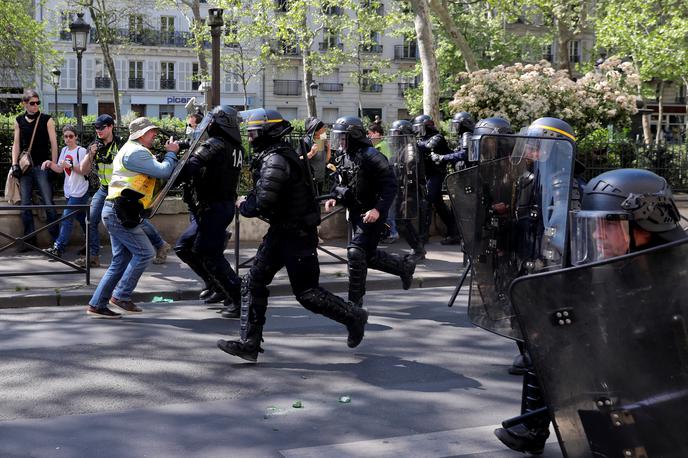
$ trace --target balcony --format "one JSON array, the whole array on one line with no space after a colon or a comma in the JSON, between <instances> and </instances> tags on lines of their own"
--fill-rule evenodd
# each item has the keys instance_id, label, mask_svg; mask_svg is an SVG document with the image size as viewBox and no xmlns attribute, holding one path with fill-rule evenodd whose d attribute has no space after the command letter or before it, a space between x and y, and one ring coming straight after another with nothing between
<instances>
[{"instance_id":1,"label":"balcony","mask_svg":"<svg viewBox=\"0 0 688 458\"><path fill-rule=\"evenodd\" d=\"M383 89L383 85L379 83L373 83L363 82L361 85L361 92L376 93L381 93Z\"/></svg>"},{"instance_id":2,"label":"balcony","mask_svg":"<svg viewBox=\"0 0 688 458\"><path fill-rule=\"evenodd\" d=\"M359 50L364 53L372 53L379 54L383 52L383 45L381 44L368 44L364 45L359 45Z\"/></svg>"},{"instance_id":3,"label":"balcony","mask_svg":"<svg viewBox=\"0 0 688 458\"><path fill-rule=\"evenodd\" d=\"M160 81L160 89L175 89L176 87L176 80L174 79L169 79L161 78Z\"/></svg>"},{"instance_id":4,"label":"balcony","mask_svg":"<svg viewBox=\"0 0 688 458\"><path fill-rule=\"evenodd\" d=\"M95 88L98 89L106 89L111 87L111 79L108 77L95 77Z\"/></svg>"},{"instance_id":5,"label":"balcony","mask_svg":"<svg viewBox=\"0 0 688 458\"><path fill-rule=\"evenodd\" d=\"M302 80L273 80L274 87L273 88L273 95L294 96L300 96L302 93Z\"/></svg>"},{"instance_id":6,"label":"balcony","mask_svg":"<svg viewBox=\"0 0 688 458\"><path fill-rule=\"evenodd\" d=\"M338 48L338 49L343 50L343 43L336 43L325 41L327 42L319 42L319 51L323 52L329 50L329 49Z\"/></svg>"},{"instance_id":7,"label":"balcony","mask_svg":"<svg viewBox=\"0 0 688 458\"><path fill-rule=\"evenodd\" d=\"M414 43L414 45L395 45L394 50L394 60L409 60L413 61L418 60L419 56L418 55L417 47Z\"/></svg>"},{"instance_id":8,"label":"balcony","mask_svg":"<svg viewBox=\"0 0 688 458\"><path fill-rule=\"evenodd\" d=\"M676 97L675 98L675 103L680 104L686 104L686 97L684 96L678 96Z\"/></svg>"},{"instance_id":9,"label":"balcony","mask_svg":"<svg viewBox=\"0 0 688 458\"><path fill-rule=\"evenodd\" d=\"M406 90L410 89L414 89L418 87L418 84L414 83L398 83L398 96L400 97L404 97Z\"/></svg>"},{"instance_id":10,"label":"balcony","mask_svg":"<svg viewBox=\"0 0 688 458\"><path fill-rule=\"evenodd\" d=\"M144 78L129 78L128 81L128 85L129 89L144 89L144 85L145 83Z\"/></svg>"},{"instance_id":11,"label":"balcony","mask_svg":"<svg viewBox=\"0 0 688 458\"><path fill-rule=\"evenodd\" d=\"M144 46L183 47L191 47L188 42L192 37L191 32L181 32L135 29L115 29L113 32L113 44L117 45L136 44ZM92 27L90 39L91 43L98 43L98 35L96 30ZM68 41L72 38L67 30L65 38L60 33L60 39ZM209 47L209 44L204 43L204 47Z\"/></svg>"},{"instance_id":12,"label":"balcony","mask_svg":"<svg viewBox=\"0 0 688 458\"><path fill-rule=\"evenodd\" d=\"M343 83L319 83L319 90L322 92L342 92L343 90Z\"/></svg>"}]
</instances>

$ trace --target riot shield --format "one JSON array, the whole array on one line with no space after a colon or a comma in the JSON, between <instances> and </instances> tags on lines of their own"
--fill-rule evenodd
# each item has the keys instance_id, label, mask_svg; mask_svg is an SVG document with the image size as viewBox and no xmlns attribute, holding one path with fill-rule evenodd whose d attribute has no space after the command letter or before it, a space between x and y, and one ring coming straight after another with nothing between
<instances>
[{"instance_id":1,"label":"riot shield","mask_svg":"<svg viewBox=\"0 0 688 458\"><path fill-rule=\"evenodd\" d=\"M465 243L465 248L472 261L472 291L469 301L469 317L475 325L509 338L522 339L508 296L508 288L515 278L540 271L561 268L566 265L568 213L575 145L567 140L547 138L492 135L482 135L479 146L481 152L479 165L459 172L447 184Z\"/></svg>"},{"instance_id":2,"label":"riot shield","mask_svg":"<svg viewBox=\"0 0 688 458\"><path fill-rule=\"evenodd\" d=\"M416 146L416 141L414 136L410 135L394 135L387 137L389 146L392 154L391 159L398 185L396 199L396 219L417 220L419 216L420 199L419 176L419 161Z\"/></svg>"},{"instance_id":3,"label":"riot shield","mask_svg":"<svg viewBox=\"0 0 688 458\"><path fill-rule=\"evenodd\" d=\"M181 171L192 152L202 144L208 137L207 128L212 118L212 114L206 114L202 121L197 127L192 136L190 146L181 156L172 174L163 187L155 194L150 210L150 217L154 216L160 207L164 199L174 184Z\"/></svg>"},{"instance_id":4,"label":"riot shield","mask_svg":"<svg viewBox=\"0 0 688 458\"><path fill-rule=\"evenodd\" d=\"M566 456L633 457L688 457L688 301L688 284L685 277L685 261L688 256L688 239L673 243L591 264L519 278L512 285L510 295L555 425L562 450Z\"/></svg>"}]
</instances>

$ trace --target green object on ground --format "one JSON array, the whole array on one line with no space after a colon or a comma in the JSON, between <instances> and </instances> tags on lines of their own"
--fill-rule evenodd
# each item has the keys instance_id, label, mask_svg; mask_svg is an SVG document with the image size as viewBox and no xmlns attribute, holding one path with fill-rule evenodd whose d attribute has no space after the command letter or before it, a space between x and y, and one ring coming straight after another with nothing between
<instances>
[{"instance_id":1,"label":"green object on ground","mask_svg":"<svg viewBox=\"0 0 688 458\"><path fill-rule=\"evenodd\" d=\"M155 296L152 300L153 303L170 303L174 302L174 300L170 298L166 298L161 296Z\"/></svg>"},{"instance_id":2,"label":"green object on ground","mask_svg":"<svg viewBox=\"0 0 688 458\"><path fill-rule=\"evenodd\" d=\"M342 395L344 396L340 396L338 401L341 403L350 403L351 401L351 397L347 395Z\"/></svg>"},{"instance_id":3,"label":"green object on ground","mask_svg":"<svg viewBox=\"0 0 688 458\"><path fill-rule=\"evenodd\" d=\"M303 408L303 404L302 401L298 400L292 404L293 409L294 408Z\"/></svg>"}]
</instances>

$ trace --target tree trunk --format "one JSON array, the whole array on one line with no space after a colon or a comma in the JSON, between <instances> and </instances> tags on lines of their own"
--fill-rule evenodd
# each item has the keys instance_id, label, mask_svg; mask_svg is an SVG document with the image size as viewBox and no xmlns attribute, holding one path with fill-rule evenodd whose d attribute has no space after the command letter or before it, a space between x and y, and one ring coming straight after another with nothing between
<instances>
[{"instance_id":1,"label":"tree trunk","mask_svg":"<svg viewBox=\"0 0 688 458\"><path fill-rule=\"evenodd\" d=\"M572 68L568 53L568 45L571 38L571 34L567 27L560 21L556 21L557 39L557 67L568 72L570 78L572 78Z\"/></svg>"},{"instance_id":2,"label":"tree trunk","mask_svg":"<svg viewBox=\"0 0 688 458\"><path fill-rule=\"evenodd\" d=\"M310 51L305 49L302 50L303 54L302 60L304 72L304 79L303 84L304 88L304 92L307 104L308 114L309 117L316 117L317 115L315 97L312 93L311 87L310 86L313 81L313 73L311 67L307 63Z\"/></svg>"},{"instance_id":3,"label":"tree trunk","mask_svg":"<svg viewBox=\"0 0 688 458\"><path fill-rule=\"evenodd\" d=\"M111 81L114 107L114 117L117 125L121 125L121 115L118 82L114 60L110 52L109 46L112 40L112 33L107 24L107 18L100 15L107 7L102 0L98 5L98 13L93 6L89 6L89 11L95 26L98 37L98 43L100 46L104 62L108 70L109 76Z\"/></svg>"},{"instance_id":4,"label":"tree trunk","mask_svg":"<svg viewBox=\"0 0 688 458\"><path fill-rule=\"evenodd\" d=\"M685 143L688 143L688 78L682 76L682 80L685 86L684 98L685 106L684 126L682 138L680 140Z\"/></svg>"},{"instance_id":5,"label":"tree trunk","mask_svg":"<svg viewBox=\"0 0 688 458\"><path fill-rule=\"evenodd\" d=\"M463 34L459 29L448 9L445 0L428 0L429 7L435 12L438 18L446 30L453 43L460 51L464 60L466 69L469 72L478 71L480 68L474 53Z\"/></svg>"},{"instance_id":6,"label":"tree trunk","mask_svg":"<svg viewBox=\"0 0 688 458\"><path fill-rule=\"evenodd\" d=\"M659 145L661 140L663 140L663 133L662 129L663 125L663 98L664 82L663 80L658 83L658 120L656 133L655 140L655 144Z\"/></svg>"},{"instance_id":7,"label":"tree trunk","mask_svg":"<svg viewBox=\"0 0 688 458\"><path fill-rule=\"evenodd\" d=\"M201 30L205 23L204 19L201 17L199 0L192 0L189 5L193 16L193 28L197 28L197 30ZM208 64L206 54L201 42L199 43L196 50L199 64L199 73L202 78L207 78L208 72Z\"/></svg>"},{"instance_id":8,"label":"tree trunk","mask_svg":"<svg viewBox=\"0 0 688 458\"><path fill-rule=\"evenodd\" d=\"M414 22L423 76L423 112L439 122L439 86L437 64L436 57L434 51L433 35L431 27L431 22L428 7L426 0L410 0L411 6L415 14Z\"/></svg>"}]
</instances>

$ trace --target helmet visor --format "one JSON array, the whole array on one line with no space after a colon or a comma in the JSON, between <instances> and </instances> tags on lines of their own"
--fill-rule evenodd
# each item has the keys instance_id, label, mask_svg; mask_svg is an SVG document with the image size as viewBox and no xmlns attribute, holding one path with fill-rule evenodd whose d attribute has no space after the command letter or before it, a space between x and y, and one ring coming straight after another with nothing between
<instances>
[{"instance_id":1,"label":"helmet visor","mask_svg":"<svg viewBox=\"0 0 688 458\"><path fill-rule=\"evenodd\" d=\"M348 136L347 132L343 131L339 131L333 130L331 133L332 138L331 143L332 147L337 150L344 152L346 152L348 147Z\"/></svg>"},{"instance_id":2,"label":"helmet visor","mask_svg":"<svg viewBox=\"0 0 688 458\"><path fill-rule=\"evenodd\" d=\"M629 226L629 216L626 212L613 213L602 211L579 211L571 213L571 258L574 265L586 264L624 255L629 253L631 237Z\"/></svg>"},{"instance_id":3,"label":"helmet visor","mask_svg":"<svg viewBox=\"0 0 688 458\"><path fill-rule=\"evenodd\" d=\"M249 142L253 142L262 135L262 127L253 127L250 129L248 129L247 133L249 141Z\"/></svg>"},{"instance_id":4,"label":"helmet visor","mask_svg":"<svg viewBox=\"0 0 688 458\"><path fill-rule=\"evenodd\" d=\"M418 136L425 136L427 131L426 132L426 127L424 123L417 123L419 124L414 124L412 128L414 133Z\"/></svg>"}]
</instances>

